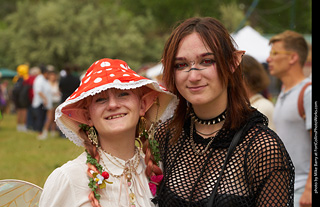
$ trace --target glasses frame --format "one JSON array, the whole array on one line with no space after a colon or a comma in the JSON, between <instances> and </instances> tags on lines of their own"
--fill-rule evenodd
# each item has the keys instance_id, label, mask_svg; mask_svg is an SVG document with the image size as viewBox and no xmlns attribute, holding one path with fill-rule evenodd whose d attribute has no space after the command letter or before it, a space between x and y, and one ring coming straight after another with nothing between
<instances>
[{"instance_id":1,"label":"glasses frame","mask_svg":"<svg viewBox=\"0 0 320 207\"><path fill-rule=\"evenodd\" d=\"M285 54L289 55L293 53L292 51L285 51L287 50L279 51L271 50L269 54L272 58L273 57L277 55L278 54Z\"/></svg>"}]
</instances>

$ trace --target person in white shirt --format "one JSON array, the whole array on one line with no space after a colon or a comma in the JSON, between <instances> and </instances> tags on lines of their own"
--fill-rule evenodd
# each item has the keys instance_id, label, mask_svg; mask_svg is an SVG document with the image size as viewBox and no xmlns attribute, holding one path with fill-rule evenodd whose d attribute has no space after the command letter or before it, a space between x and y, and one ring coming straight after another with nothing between
<instances>
[{"instance_id":1,"label":"person in white shirt","mask_svg":"<svg viewBox=\"0 0 320 207\"><path fill-rule=\"evenodd\" d=\"M135 142L139 143L138 134L142 142L153 140L152 133L157 122L166 120L171 117L177 103L177 98L156 82L143 77L135 73L124 61L105 58L97 61L88 69L80 85L70 97L57 107L55 116L57 124L64 134L78 146L83 146L86 151L76 158L53 171L46 181L39 203L41 207L66 206L141 206L146 207L154 205L151 201L155 192L152 191L151 187L158 184L152 177L148 178L145 173L146 166L142 150L137 147Z\"/></svg>"},{"instance_id":2,"label":"person in white shirt","mask_svg":"<svg viewBox=\"0 0 320 207\"><path fill-rule=\"evenodd\" d=\"M41 70L41 74L38 75L35 79L33 84L33 88L34 94L32 102L32 108L34 120L34 129L40 133L41 133L46 119L46 115L47 111L48 110L52 108L52 104L51 87L48 80L49 74L47 68L44 66L40 66Z\"/></svg>"},{"instance_id":3,"label":"person in white shirt","mask_svg":"<svg viewBox=\"0 0 320 207\"><path fill-rule=\"evenodd\" d=\"M249 55L244 55L241 64L243 69L243 73L245 82L245 88L248 95L251 106L255 108L267 117L269 122L268 126L273 130L275 130L273 119L274 106L273 103L262 95L261 94L268 86L270 82L269 76L260 63L256 59Z\"/></svg>"},{"instance_id":4,"label":"person in white shirt","mask_svg":"<svg viewBox=\"0 0 320 207\"><path fill-rule=\"evenodd\" d=\"M270 40L271 47L270 55L267 60L269 67L270 74L280 79L282 83L282 88L275 105L274 116L274 121L277 133L282 140L292 159L295 169L295 175L294 198L295 206L306 207L312 206L312 161L311 157L312 145L312 111L311 96L312 90L311 85L306 85L312 81L308 78L306 78L303 72L303 67L306 61L308 54L308 46L306 41L302 35L296 32L288 30L274 36ZM301 99L302 103L300 106L305 113L299 113L299 98L302 88L306 87Z\"/></svg>"}]
</instances>

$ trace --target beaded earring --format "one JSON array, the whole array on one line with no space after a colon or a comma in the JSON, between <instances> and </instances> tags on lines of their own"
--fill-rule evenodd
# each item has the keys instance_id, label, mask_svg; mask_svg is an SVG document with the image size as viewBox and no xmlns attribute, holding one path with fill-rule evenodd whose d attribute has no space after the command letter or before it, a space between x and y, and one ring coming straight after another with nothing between
<instances>
[{"instance_id":1,"label":"beaded earring","mask_svg":"<svg viewBox=\"0 0 320 207\"><path fill-rule=\"evenodd\" d=\"M92 144L96 146L98 149L99 144L98 142L98 138L95 130L94 127L90 127L88 130L88 137Z\"/></svg>"}]
</instances>

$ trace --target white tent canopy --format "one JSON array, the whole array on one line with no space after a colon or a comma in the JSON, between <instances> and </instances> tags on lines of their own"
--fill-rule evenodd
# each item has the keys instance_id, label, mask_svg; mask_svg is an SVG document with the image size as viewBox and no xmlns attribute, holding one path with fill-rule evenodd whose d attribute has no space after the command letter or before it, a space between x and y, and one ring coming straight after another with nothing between
<instances>
[{"instance_id":1,"label":"white tent canopy","mask_svg":"<svg viewBox=\"0 0 320 207\"><path fill-rule=\"evenodd\" d=\"M238 46L239 51L240 50L245 50L247 54L253 57L258 61L261 63L265 62L269 55L271 48L271 46L269 46L269 40L261 35L255 30L251 27L250 26L246 26L240 30L236 33L231 35L233 38Z\"/></svg>"},{"instance_id":2,"label":"white tent canopy","mask_svg":"<svg viewBox=\"0 0 320 207\"><path fill-rule=\"evenodd\" d=\"M232 36L238 46L239 51L240 50L245 50L247 54L253 57L259 61L260 63L264 63L268 57L270 52L271 48L269 45L269 40L261 35L251 27L250 26L246 26L233 35L232 33ZM162 74L163 70L163 66L161 63L152 67L147 70L146 75L148 78L153 79L155 80L158 75Z\"/></svg>"}]
</instances>

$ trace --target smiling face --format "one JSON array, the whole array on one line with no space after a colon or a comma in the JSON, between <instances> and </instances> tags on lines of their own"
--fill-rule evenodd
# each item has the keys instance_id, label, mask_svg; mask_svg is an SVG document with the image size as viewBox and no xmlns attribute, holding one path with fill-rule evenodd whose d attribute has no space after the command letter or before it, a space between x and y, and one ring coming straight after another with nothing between
<instances>
[{"instance_id":1,"label":"smiling face","mask_svg":"<svg viewBox=\"0 0 320 207\"><path fill-rule=\"evenodd\" d=\"M195 107L200 106L200 107L207 106L211 107L217 104L227 105L227 89L224 87L219 79L215 62L215 58L213 53L207 45L202 40L198 33L194 32L181 40L175 59L175 80L176 86L180 94Z\"/></svg>"},{"instance_id":2,"label":"smiling face","mask_svg":"<svg viewBox=\"0 0 320 207\"><path fill-rule=\"evenodd\" d=\"M144 104L140 97L137 93L137 91L129 90L109 89L109 90L102 92L98 94L93 97L89 107L89 125L95 127L100 137L107 137L114 136L118 134L134 134L136 130L137 122L138 124L139 117L144 115Z\"/></svg>"}]
</instances>

